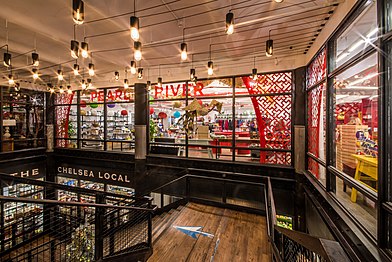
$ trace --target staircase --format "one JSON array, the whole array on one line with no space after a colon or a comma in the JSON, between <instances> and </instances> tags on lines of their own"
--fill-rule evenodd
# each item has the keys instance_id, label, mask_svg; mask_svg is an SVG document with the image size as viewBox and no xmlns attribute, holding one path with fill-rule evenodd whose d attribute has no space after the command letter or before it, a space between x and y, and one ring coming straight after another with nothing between
<instances>
[{"instance_id":1,"label":"staircase","mask_svg":"<svg viewBox=\"0 0 392 262\"><path fill-rule=\"evenodd\" d=\"M175 209L172 209L159 215L157 215L153 218L152 223L153 230L152 233L152 239L153 247L159 239L163 234L172 224L180 214L181 210L185 207L181 205Z\"/></svg>"}]
</instances>

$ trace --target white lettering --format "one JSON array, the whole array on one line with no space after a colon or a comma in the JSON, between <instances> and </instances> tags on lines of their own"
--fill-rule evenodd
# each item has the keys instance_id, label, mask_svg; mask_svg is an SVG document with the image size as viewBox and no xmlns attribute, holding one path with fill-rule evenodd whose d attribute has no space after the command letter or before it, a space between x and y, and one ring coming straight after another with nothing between
<instances>
[{"instance_id":1,"label":"white lettering","mask_svg":"<svg viewBox=\"0 0 392 262\"><path fill-rule=\"evenodd\" d=\"M39 175L39 169L32 169L32 176L36 176Z\"/></svg>"}]
</instances>

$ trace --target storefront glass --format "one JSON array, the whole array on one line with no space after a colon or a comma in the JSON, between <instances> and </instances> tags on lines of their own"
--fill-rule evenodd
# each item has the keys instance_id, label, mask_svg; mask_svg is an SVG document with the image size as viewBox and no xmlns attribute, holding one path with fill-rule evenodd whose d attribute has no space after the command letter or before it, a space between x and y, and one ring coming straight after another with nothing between
<instances>
[{"instance_id":1,"label":"storefront glass","mask_svg":"<svg viewBox=\"0 0 392 262\"><path fill-rule=\"evenodd\" d=\"M356 55L361 53L367 47L373 43L377 38L378 29L376 17L377 19L376 1L367 1L364 11L356 18L356 20L349 25L344 32L340 34L336 41L336 46L335 63L330 64L332 70L338 67L346 62L352 58Z\"/></svg>"},{"instance_id":2,"label":"storefront glass","mask_svg":"<svg viewBox=\"0 0 392 262\"><path fill-rule=\"evenodd\" d=\"M1 92L3 93L3 100L1 101L2 127L2 144L1 151L5 152L24 149L28 148L41 147L45 146L45 123L44 114L45 100L44 93L30 90L21 89L20 91L16 91L9 89L1 88Z\"/></svg>"},{"instance_id":3,"label":"storefront glass","mask_svg":"<svg viewBox=\"0 0 392 262\"><path fill-rule=\"evenodd\" d=\"M363 173L369 180L377 181L378 139L378 92L379 88L378 79L378 66L376 52L366 59L338 75L334 78L335 98L336 147L336 168L350 176L362 182L359 173ZM366 171L360 169L363 164L369 165ZM377 187L369 185L373 190L377 191Z\"/></svg>"}]
</instances>

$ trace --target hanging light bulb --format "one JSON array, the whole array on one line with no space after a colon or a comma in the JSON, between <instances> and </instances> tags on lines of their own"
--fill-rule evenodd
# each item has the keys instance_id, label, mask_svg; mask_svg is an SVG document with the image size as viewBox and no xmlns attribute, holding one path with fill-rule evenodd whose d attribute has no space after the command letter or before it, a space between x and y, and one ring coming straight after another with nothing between
<instances>
[{"instance_id":1,"label":"hanging light bulb","mask_svg":"<svg viewBox=\"0 0 392 262\"><path fill-rule=\"evenodd\" d=\"M11 54L7 52L5 52L4 55L4 62L3 60L4 66L8 67L11 66Z\"/></svg>"},{"instance_id":2,"label":"hanging light bulb","mask_svg":"<svg viewBox=\"0 0 392 262\"><path fill-rule=\"evenodd\" d=\"M63 78L63 73L61 69L59 69L58 72L58 79L59 81L63 81L64 77Z\"/></svg>"},{"instance_id":3,"label":"hanging light bulb","mask_svg":"<svg viewBox=\"0 0 392 262\"><path fill-rule=\"evenodd\" d=\"M71 86L69 84L67 87L67 92L68 94L72 94Z\"/></svg>"},{"instance_id":4,"label":"hanging light bulb","mask_svg":"<svg viewBox=\"0 0 392 262\"><path fill-rule=\"evenodd\" d=\"M230 9L229 13L226 14L226 33L229 35L233 34L234 30L234 15L231 11Z\"/></svg>"},{"instance_id":5,"label":"hanging light bulb","mask_svg":"<svg viewBox=\"0 0 392 262\"><path fill-rule=\"evenodd\" d=\"M85 90L87 87L86 83L84 79L82 79L81 84L82 90Z\"/></svg>"},{"instance_id":6,"label":"hanging light bulb","mask_svg":"<svg viewBox=\"0 0 392 262\"><path fill-rule=\"evenodd\" d=\"M79 75L79 65L78 64L74 64L73 68L73 72L75 76Z\"/></svg>"},{"instance_id":7,"label":"hanging light bulb","mask_svg":"<svg viewBox=\"0 0 392 262\"><path fill-rule=\"evenodd\" d=\"M93 89L91 88L93 88L92 79L88 78L87 81L87 88Z\"/></svg>"},{"instance_id":8,"label":"hanging light bulb","mask_svg":"<svg viewBox=\"0 0 392 262\"><path fill-rule=\"evenodd\" d=\"M33 52L32 55L32 65L35 66L39 66L39 57L38 53Z\"/></svg>"},{"instance_id":9,"label":"hanging light bulb","mask_svg":"<svg viewBox=\"0 0 392 262\"><path fill-rule=\"evenodd\" d=\"M89 48L88 47L88 43L84 42L81 42L81 54L83 58L88 58L89 54L88 52Z\"/></svg>"},{"instance_id":10,"label":"hanging light bulb","mask_svg":"<svg viewBox=\"0 0 392 262\"><path fill-rule=\"evenodd\" d=\"M182 42L180 47L181 49L181 58L183 61L187 59L187 44L184 42Z\"/></svg>"},{"instance_id":11,"label":"hanging light bulb","mask_svg":"<svg viewBox=\"0 0 392 262\"><path fill-rule=\"evenodd\" d=\"M136 62L135 61L131 61L131 67L130 68L131 74L136 74L137 70L136 69Z\"/></svg>"},{"instance_id":12,"label":"hanging light bulb","mask_svg":"<svg viewBox=\"0 0 392 262\"><path fill-rule=\"evenodd\" d=\"M143 68L138 68L138 79L143 79Z\"/></svg>"},{"instance_id":13,"label":"hanging light bulb","mask_svg":"<svg viewBox=\"0 0 392 262\"><path fill-rule=\"evenodd\" d=\"M138 41L140 37L139 30L139 18L135 16L131 16L130 19L130 27L131 37L134 41Z\"/></svg>"},{"instance_id":14,"label":"hanging light bulb","mask_svg":"<svg viewBox=\"0 0 392 262\"><path fill-rule=\"evenodd\" d=\"M118 81L120 76L118 71L115 71L114 73L115 77L115 81Z\"/></svg>"},{"instance_id":15,"label":"hanging light bulb","mask_svg":"<svg viewBox=\"0 0 392 262\"><path fill-rule=\"evenodd\" d=\"M34 80L38 79L39 78L38 71L35 67L33 70L32 68L32 71L33 75L32 75Z\"/></svg>"},{"instance_id":16,"label":"hanging light bulb","mask_svg":"<svg viewBox=\"0 0 392 262\"><path fill-rule=\"evenodd\" d=\"M142 58L141 48L142 46L141 42L136 41L135 43L134 41L134 58L136 61L140 61Z\"/></svg>"},{"instance_id":17,"label":"hanging light bulb","mask_svg":"<svg viewBox=\"0 0 392 262\"><path fill-rule=\"evenodd\" d=\"M270 39L270 34L271 30L269 30L269 38L266 42L266 55L267 57L271 57L273 54L273 41L274 40Z\"/></svg>"},{"instance_id":18,"label":"hanging light bulb","mask_svg":"<svg viewBox=\"0 0 392 262\"><path fill-rule=\"evenodd\" d=\"M252 79L255 80L257 79L257 70L258 69L254 68L252 70Z\"/></svg>"},{"instance_id":19,"label":"hanging light bulb","mask_svg":"<svg viewBox=\"0 0 392 262\"><path fill-rule=\"evenodd\" d=\"M193 68L191 69L190 70L190 80L193 81L196 75L195 69Z\"/></svg>"},{"instance_id":20,"label":"hanging light bulb","mask_svg":"<svg viewBox=\"0 0 392 262\"><path fill-rule=\"evenodd\" d=\"M59 93L61 94L65 93L64 92L63 86L60 86L59 89Z\"/></svg>"},{"instance_id":21,"label":"hanging light bulb","mask_svg":"<svg viewBox=\"0 0 392 262\"><path fill-rule=\"evenodd\" d=\"M214 62L210 61L208 63L208 72L207 70L208 74L209 75L213 75L213 63Z\"/></svg>"},{"instance_id":22,"label":"hanging light bulb","mask_svg":"<svg viewBox=\"0 0 392 262\"><path fill-rule=\"evenodd\" d=\"M151 88L151 81L147 81L147 89L150 90Z\"/></svg>"},{"instance_id":23,"label":"hanging light bulb","mask_svg":"<svg viewBox=\"0 0 392 262\"><path fill-rule=\"evenodd\" d=\"M76 59L79 57L79 42L75 40L71 40L71 56Z\"/></svg>"},{"instance_id":24,"label":"hanging light bulb","mask_svg":"<svg viewBox=\"0 0 392 262\"><path fill-rule=\"evenodd\" d=\"M49 90L50 92L51 93L53 94L55 91L56 90L52 87L51 86Z\"/></svg>"},{"instance_id":25,"label":"hanging light bulb","mask_svg":"<svg viewBox=\"0 0 392 262\"><path fill-rule=\"evenodd\" d=\"M84 2L81 0L73 0L73 9L72 13L74 23L79 25L83 24L84 20Z\"/></svg>"},{"instance_id":26,"label":"hanging light bulb","mask_svg":"<svg viewBox=\"0 0 392 262\"><path fill-rule=\"evenodd\" d=\"M162 77L158 77L158 82L157 83L158 87L162 87Z\"/></svg>"},{"instance_id":27,"label":"hanging light bulb","mask_svg":"<svg viewBox=\"0 0 392 262\"><path fill-rule=\"evenodd\" d=\"M15 83L14 79L12 74L11 73L8 77L8 84L10 85L14 85Z\"/></svg>"},{"instance_id":28,"label":"hanging light bulb","mask_svg":"<svg viewBox=\"0 0 392 262\"><path fill-rule=\"evenodd\" d=\"M124 79L124 89L128 89L129 88L128 79Z\"/></svg>"},{"instance_id":29,"label":"hanging light bulb","mask_svg":"<svg viewBox=\"0 0 392 262\"><path fill-rule=\"evenodd\" d=\"M284 1L282 0L273 0L277 3L282 3Z\"/></svg>"},{"instance_id":30,"label":"hanging light bulb","mask_svg":"<svg viewBox=\"0 0 392 262\"><path fill-rule=\"evenodd\" d=\"M90 76L94 76L95 74L94 68L94 64L93 63L89 63L89 68L88 66L89 70L88 72Z\"/></svg>"}]
</instances>

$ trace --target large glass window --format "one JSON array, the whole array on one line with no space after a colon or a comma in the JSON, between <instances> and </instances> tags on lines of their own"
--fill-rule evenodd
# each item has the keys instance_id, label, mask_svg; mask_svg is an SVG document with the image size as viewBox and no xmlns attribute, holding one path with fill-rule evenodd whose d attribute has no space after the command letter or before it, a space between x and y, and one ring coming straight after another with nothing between
<instances>
[{"instance_id":1,"label":"large glass window","mask_svg":"<svg viewBox=\"0 0 392 262\"><path fill-rule=\"evenodd\" d=\"M134 151L134 126L133 122L134 118L134 95L132 87L128 89L120 88L91 90L69 94L56 94L55 102L56 124L56 147L77 148L95 150L104 150L123 151L130 152Z\"/></svg>"},{"instance_id":2,"label":"large glass window","mask_svg":"<svg viewBox=\"0 0 392 262\"><path fill-rule=\"evenodd\" d=\"M181 156L262 163L286 165L291 165L291 135L292 83L291 72L260 75L253 80L248 76L233 78L226 78L184 83L165 84L161 87L155 86L150 91L150 141L150 153L174 154ZM185 112L194 111L186 117ZM173 122L172 116L178 116ZM169 129L173 126L173 131ZM159 150L156 148L160 144Z\"/></svg>"},{"instance_id":3,"label":"large glass window","mask_svg":"<svg viewBox=\"0 0 392 262\"><path fill-rule=\"evenodd\" d=\"M350 24L343 33L342 32L336 40L336 46L335 61L331 65L331 70L335 69L349 60L356 55L362 52L367 47L373 43L377 38L378 30L376 16L377 18L376 1L367 1L367 5L362 13L357 17L355 21Z\"/></svg>"},{"instance_id":4,"label":"large glass window","mask_svg":"<svg viewBox=\"0 0 392 262\"><path fill-rule=\"evenodd\" d=\"M1 101L1 124L2 130L1 143L2 141L1 151L5 152L29 148L40 147L45 147L45 120L44 116L45 100L45 96L43 92L39 92L23 89L17 91L7 88L1 88L2 96L3 100Z\"/></svg>"}]
</instances>

